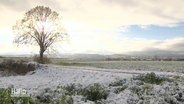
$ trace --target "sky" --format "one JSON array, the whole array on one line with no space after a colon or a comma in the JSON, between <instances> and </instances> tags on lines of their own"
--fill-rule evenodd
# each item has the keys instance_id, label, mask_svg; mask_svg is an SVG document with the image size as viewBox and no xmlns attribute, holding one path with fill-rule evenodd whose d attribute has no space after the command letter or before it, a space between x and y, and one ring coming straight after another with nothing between
<instances>
[{"instance_id":1,"label":"sky","mask_svg":"<svg viewBox=\"0 0 184 104\"><path fill-rule=\"evenodd\" d=\"M0 48L0 54L35 54L39 52L39 48L37 46L25 45L18 46L12 42L15 36L12 31L12 26L15 25L16 21L23 18L25 12L39 5L48 6L53 10L59 13L62 17L62 22L68 34L68 38L58 44L54 46L57 51L57 53L66 54L84 53L91 54L127 54L133 52L149 52L153 50L160 52L173 52L176 54L180 54L184 52L184 10L183 3L184 5L184 0L0 0Z\"/></svg>"}]
</instances>

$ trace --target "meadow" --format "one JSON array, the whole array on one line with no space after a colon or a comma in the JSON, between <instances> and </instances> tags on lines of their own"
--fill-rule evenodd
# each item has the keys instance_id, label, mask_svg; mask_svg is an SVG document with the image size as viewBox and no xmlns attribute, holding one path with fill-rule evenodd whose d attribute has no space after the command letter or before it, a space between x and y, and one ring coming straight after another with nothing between
<instances>
[{"instance_id":1,"label":"meadow","mask_svg":"<svg viewBox=\"0 0 184 104\"><path fill-rule=\"evenodd\" d=\"M172 72L176 71L179 72L183 72L184 70L184 61L88 61L72 60L63 60L59 61L53 64L68 66L73 66L88 67L92 67L108 69L114 69L131 70L140 70L157 71L168 71Z\"/></svg>"},{"instance_id":2,"label":"meadow","mask_svg":"<svg viewBox=\"0 0 184 104\"><path fill-rule=\"evenodd\" d=\"M0 65L1 74L0 79L0 103L5 104L14 104L19 102L23 102L20 104L183 104L184 102L184 81L183 83L184 77L183 73L184 65L184 61L115 61L93 60L86 60L66 58L51 58L48 64L40 64L33 62L35 58L29 57L2 57L0 59L2 62ZM11 88L22 88L26 90L30 96L26 97L14 97L10 96L11 92ZM26 70L26 72L24 73L21 72Z\"/></svg>"},{"instance_id":3,"label":"meadow","mask_svg":"<svg viewBox=\"0 0 184 104\"><path fill-rule=\"evenodd\" d=\"M109 61L101 59L100 60L90 59L92 60L84 59L79 59L61 58L50 58L50 62L49 64L59 65L64 66L72 66L85 67L89 67L102 68L111 70L115 69L128 70L139 70L154 71L158 71L177 72L184 72L184 61ZM17 60L32 61L34 60L33 57L1 57L0 60L1 63L4 60L10 59Z\"/></svg>"}]
</instances>

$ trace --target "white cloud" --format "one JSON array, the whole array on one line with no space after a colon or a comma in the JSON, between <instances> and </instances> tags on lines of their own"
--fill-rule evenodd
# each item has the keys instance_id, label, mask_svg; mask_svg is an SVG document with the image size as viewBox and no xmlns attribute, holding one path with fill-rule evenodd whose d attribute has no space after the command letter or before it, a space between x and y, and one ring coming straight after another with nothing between
<instances>
[{"instance_id":1,"label":"white cloud","mask_svg":"<svg viewBox=\"0 0 184 104\"><path fill-rule=\"evenodd\" d=\"M3 0L1 5L3 5L3 9L1 11L1 22L5 20L8 22L8 20L16 21L17 19L17 14L22 16L24 12L38 5L43 5L48 6L60 13L66 21L80 22L85 23L95 28L116 27L122 26L123 25L138 24L142 25L155 24L160 24L160 25L164 24L173 23L181 21L183 21L184 13L183 15L184 10L183 5L184 1L182 0L127 0L76 0L57 0L53 1L49 0L32 0L32 2L26 1L26 4L21 1L15 3L9 2L6 1L6 6L4 2L6 0ZM18 4L19 8L17 9L16 10ZM10 18L5 18L5 17L9 17ZM21 12L21 14L18 13ZM14 17L16 18L11 18Z\"/></svg>"}]
</instances>

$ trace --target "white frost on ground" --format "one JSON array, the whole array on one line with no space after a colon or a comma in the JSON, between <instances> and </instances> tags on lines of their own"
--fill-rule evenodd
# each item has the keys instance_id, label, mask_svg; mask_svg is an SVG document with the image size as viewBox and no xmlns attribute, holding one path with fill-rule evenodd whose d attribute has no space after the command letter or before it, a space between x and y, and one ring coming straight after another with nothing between
<instances>
[{"instance_id":1,"label":"white frost on ground","mask_svg":"<svg viewBox=\"0 0 184 104\"><path fill-rule=\"evenodd\" d=\"M110 84L110 83L118 80L119 79L128 79L132 78L135 74L147 73L151 71L126 70L106 69L95 68L87 67L67 67L50 65L46 65L41 67L40 67L36 70L28 73L27 75L21 76L16 76L0 77L0 88L6 88L10 87L21 88L27 89L28 93L33 94L38 93L45 88L49 88L54 89L59 85L63 85L62 86L73 83L78 84L85 86L90 85L88 84L98 83L106 85ZM111 93L107 99L110 103L112 100L112 104L116 102L118 104L126 104L128 98L132 96L130 90L126 90L121 93L117 94ZM162 72L155 72L156 74L165 75L178 75L182 76L184 74L180 73ZM136 100L137 99L134 95L134 99ZM157 89L156 87L155 85L155 89ZM76 97L74 97L75 101Z\"/></svg>"},{"instance_id":2,"label":"white frost on ground","mask_svg":"<svg viewBox=\"0 0 184 104\"><path fill-rule=\"evenodd\" d=\"M41 67L33 72L31 72L24 76L15 76L1 77L0 80L0 88L14 87L17 88L24 88L30 93L34 93L32 92L38 91L44 88L54 88L58 86L59 85L66 85L72 83L80 84L85 86L94 83L107 84L114 81L115 80L124 78L128 78L132 77L132 74L120 73L107 72L91 70L86 70L80 69L82 70L77 70L74 68L66 68L51 66L43 66L45 67Z\"/></svg>"}]
</instances>

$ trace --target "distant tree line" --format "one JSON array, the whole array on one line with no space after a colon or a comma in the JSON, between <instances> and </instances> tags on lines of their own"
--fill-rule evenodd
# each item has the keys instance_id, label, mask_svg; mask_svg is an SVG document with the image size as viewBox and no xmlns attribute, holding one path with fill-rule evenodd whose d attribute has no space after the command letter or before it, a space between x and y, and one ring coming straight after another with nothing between
<instances>
[{"instance_id":1,"label":"distant tree line","mask_svg":"<svg viewBox=\"0 0 184 104\"><path fill-rule=\"evenodd\" d=\"M109 61L184 61L184 58L180 58L168 57L160 58L156 57L152 57L142 58L132 57L126 58L122 57L124 58L121 57L119 58L107 58L104 60Z\"/></svg>"}]
</instances>

